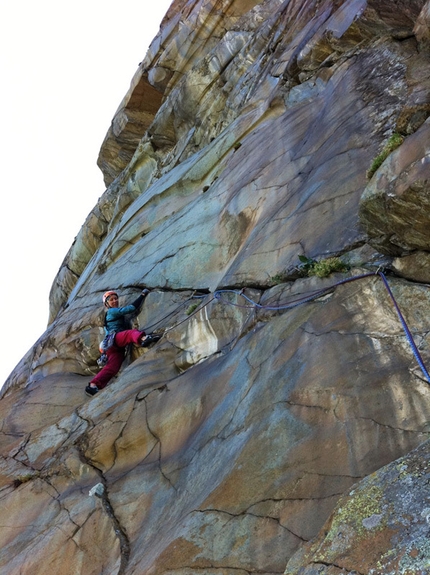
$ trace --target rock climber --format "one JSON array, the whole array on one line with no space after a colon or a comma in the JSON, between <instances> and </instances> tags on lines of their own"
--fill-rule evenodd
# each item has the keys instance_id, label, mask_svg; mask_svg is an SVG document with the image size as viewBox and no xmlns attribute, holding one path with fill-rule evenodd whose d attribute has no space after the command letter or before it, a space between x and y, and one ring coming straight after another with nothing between
<instances>
[{"instance_id":1,"label":"rock climber","mask_svg":"<svg viewBox=\"0 0 430 575\"><path fill-rule=\"evenodd\" d=\"M101 348L102 353L106 354L107 362L101 370L90 382L85 389L87 394L92 396L105 387L112 378L118 373L125 358L125 349L127 345L132 343L142 347L147 347L151 344L159 340L161 336L156 334L145 334L144 330L132 329L128 329L129 327L126 316L136 312L139 308L149 292L149 289L144 289L136 300L129 305L123 307L119 307L119 300L117 292L112 290L106 292L103 296L103 303L107 310L105 316L105 332L106 336L101 345L106 345L107 338L111 340L111 345L108 347Z\"/></svg>"}]
</instances>

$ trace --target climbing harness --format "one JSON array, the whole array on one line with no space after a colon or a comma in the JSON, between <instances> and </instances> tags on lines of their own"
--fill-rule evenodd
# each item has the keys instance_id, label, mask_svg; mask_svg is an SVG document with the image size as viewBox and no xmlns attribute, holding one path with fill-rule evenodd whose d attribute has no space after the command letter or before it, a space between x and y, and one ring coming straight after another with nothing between
<instances>
[{"instance_id":1,"label":"climbing harness","mask_svg":"<svg viewBox=\"0 0 430 575\"><path fill-rule=\"evenodd\" d=\"M106 352L109 348L113 346L115 342L116 331L111 331L113 332L108 333L105 337L100 344L100 350L102 353Z\"/></svg>"},{"instance_id":2,"label":"climbing harness","mask_svg":"<svg viewBox=\"0 0 430 575\"><path fill-rule=\"evenodd\" d=\"M108 361L107 350L114 345L116 332L112 331L112 332L108 333L100 343L99 350L101 354L97 361L98 367L102 368L106 365Z\"/></svg>"}]
</instances>

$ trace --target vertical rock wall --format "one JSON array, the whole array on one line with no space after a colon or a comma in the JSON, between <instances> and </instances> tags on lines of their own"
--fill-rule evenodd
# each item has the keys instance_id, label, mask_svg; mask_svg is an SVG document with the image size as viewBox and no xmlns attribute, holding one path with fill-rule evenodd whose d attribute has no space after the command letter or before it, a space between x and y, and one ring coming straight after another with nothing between
<instances>
[{"instance_id":1,"label":"vertical rock wall","mask_svg":"<svg viewBox=\"0 0 430 575\"><path fill-rule=\"evenodd\" d=\"M379 1L175 0L117 111L100 150L99 162L108 188L89 215L54 280L50 297L50 325L6 381L0 403L2 522L0 529L0 567L7 575L62 574L201 574L261 572L290 574L387 573L423 574L430 562L426 545L414 547L406 535L412 524L421 541L428 516L417 506L425 482L429 412L428 343L429 292L428 175L429 94L428 5L421 0L398 3ZM102 292L115 287L126 304L145 286L151 291L133 324L164 336L150 349L133 349L118 376L92 400L84 396L84 387L97 371L98 344L103 332ZM399 136L400 146L369 173L373 161L393 134ZM395 499L410 496L412 517L396 520ZM325 276L306 274L327 261L337 265ZM386 279L404 319L403 326L382 278ZM422 479L416 481L408 474L413 467Z\"/></svg>"}]
</instances>

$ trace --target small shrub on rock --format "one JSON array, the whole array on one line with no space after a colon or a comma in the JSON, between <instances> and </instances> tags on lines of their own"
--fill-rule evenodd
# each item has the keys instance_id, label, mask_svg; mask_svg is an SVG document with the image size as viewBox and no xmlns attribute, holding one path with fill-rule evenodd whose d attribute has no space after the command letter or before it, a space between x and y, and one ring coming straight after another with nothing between
<instances>
[{"instance_id":1,"label":"small shrub on rock","mask_svg":"<svg viewBox=\"0 0 430 575\"><path fill-rule=\"evenodd\" d=\"M309 276L314 275L318 277L323 278L328 276L332 273L337 272L344 272L348 269L346 265L337 257L331 257L324 260L319 261L315 262L311 268L308 273Z\"/></svg>"},{"instance_id":2,"label":"small shrub on rock","mask_svg":"<svg viewBox=\"0 0 430 575\"><path fill-rule=\"evenodd\" d=\"M397 133L393 133L388 140L382 150L380 154L374 158L371 165L366 174L368 179L370 179L388 156L392 152L401 145L404 140L404 138L401 134Z\"/></svg>"}]
</instances>

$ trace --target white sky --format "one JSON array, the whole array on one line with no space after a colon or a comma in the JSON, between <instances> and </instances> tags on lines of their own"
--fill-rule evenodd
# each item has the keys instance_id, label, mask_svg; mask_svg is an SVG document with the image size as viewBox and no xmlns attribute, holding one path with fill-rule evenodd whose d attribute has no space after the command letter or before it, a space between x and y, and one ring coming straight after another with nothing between
<instances>
[{"instance_id":1,"label":"white sky","mask_svg":"<svg viewBox=\"0 0 430 575\"><path fill-rule=\"evenodd\" d=\"M132 78L157 31L172 0L121 0L76 0L69 2L54 0L19 0L12 2L4 2L0 8L0 89L1 119L0 190L2 203L0 232L2 292L2 316L0 336L0 388L14 367L46 329L51 285L64 257L88 214L105 189L101 172L96 164L99 150L117 108L128 89Z\"/></svg>"}]
</instances>

